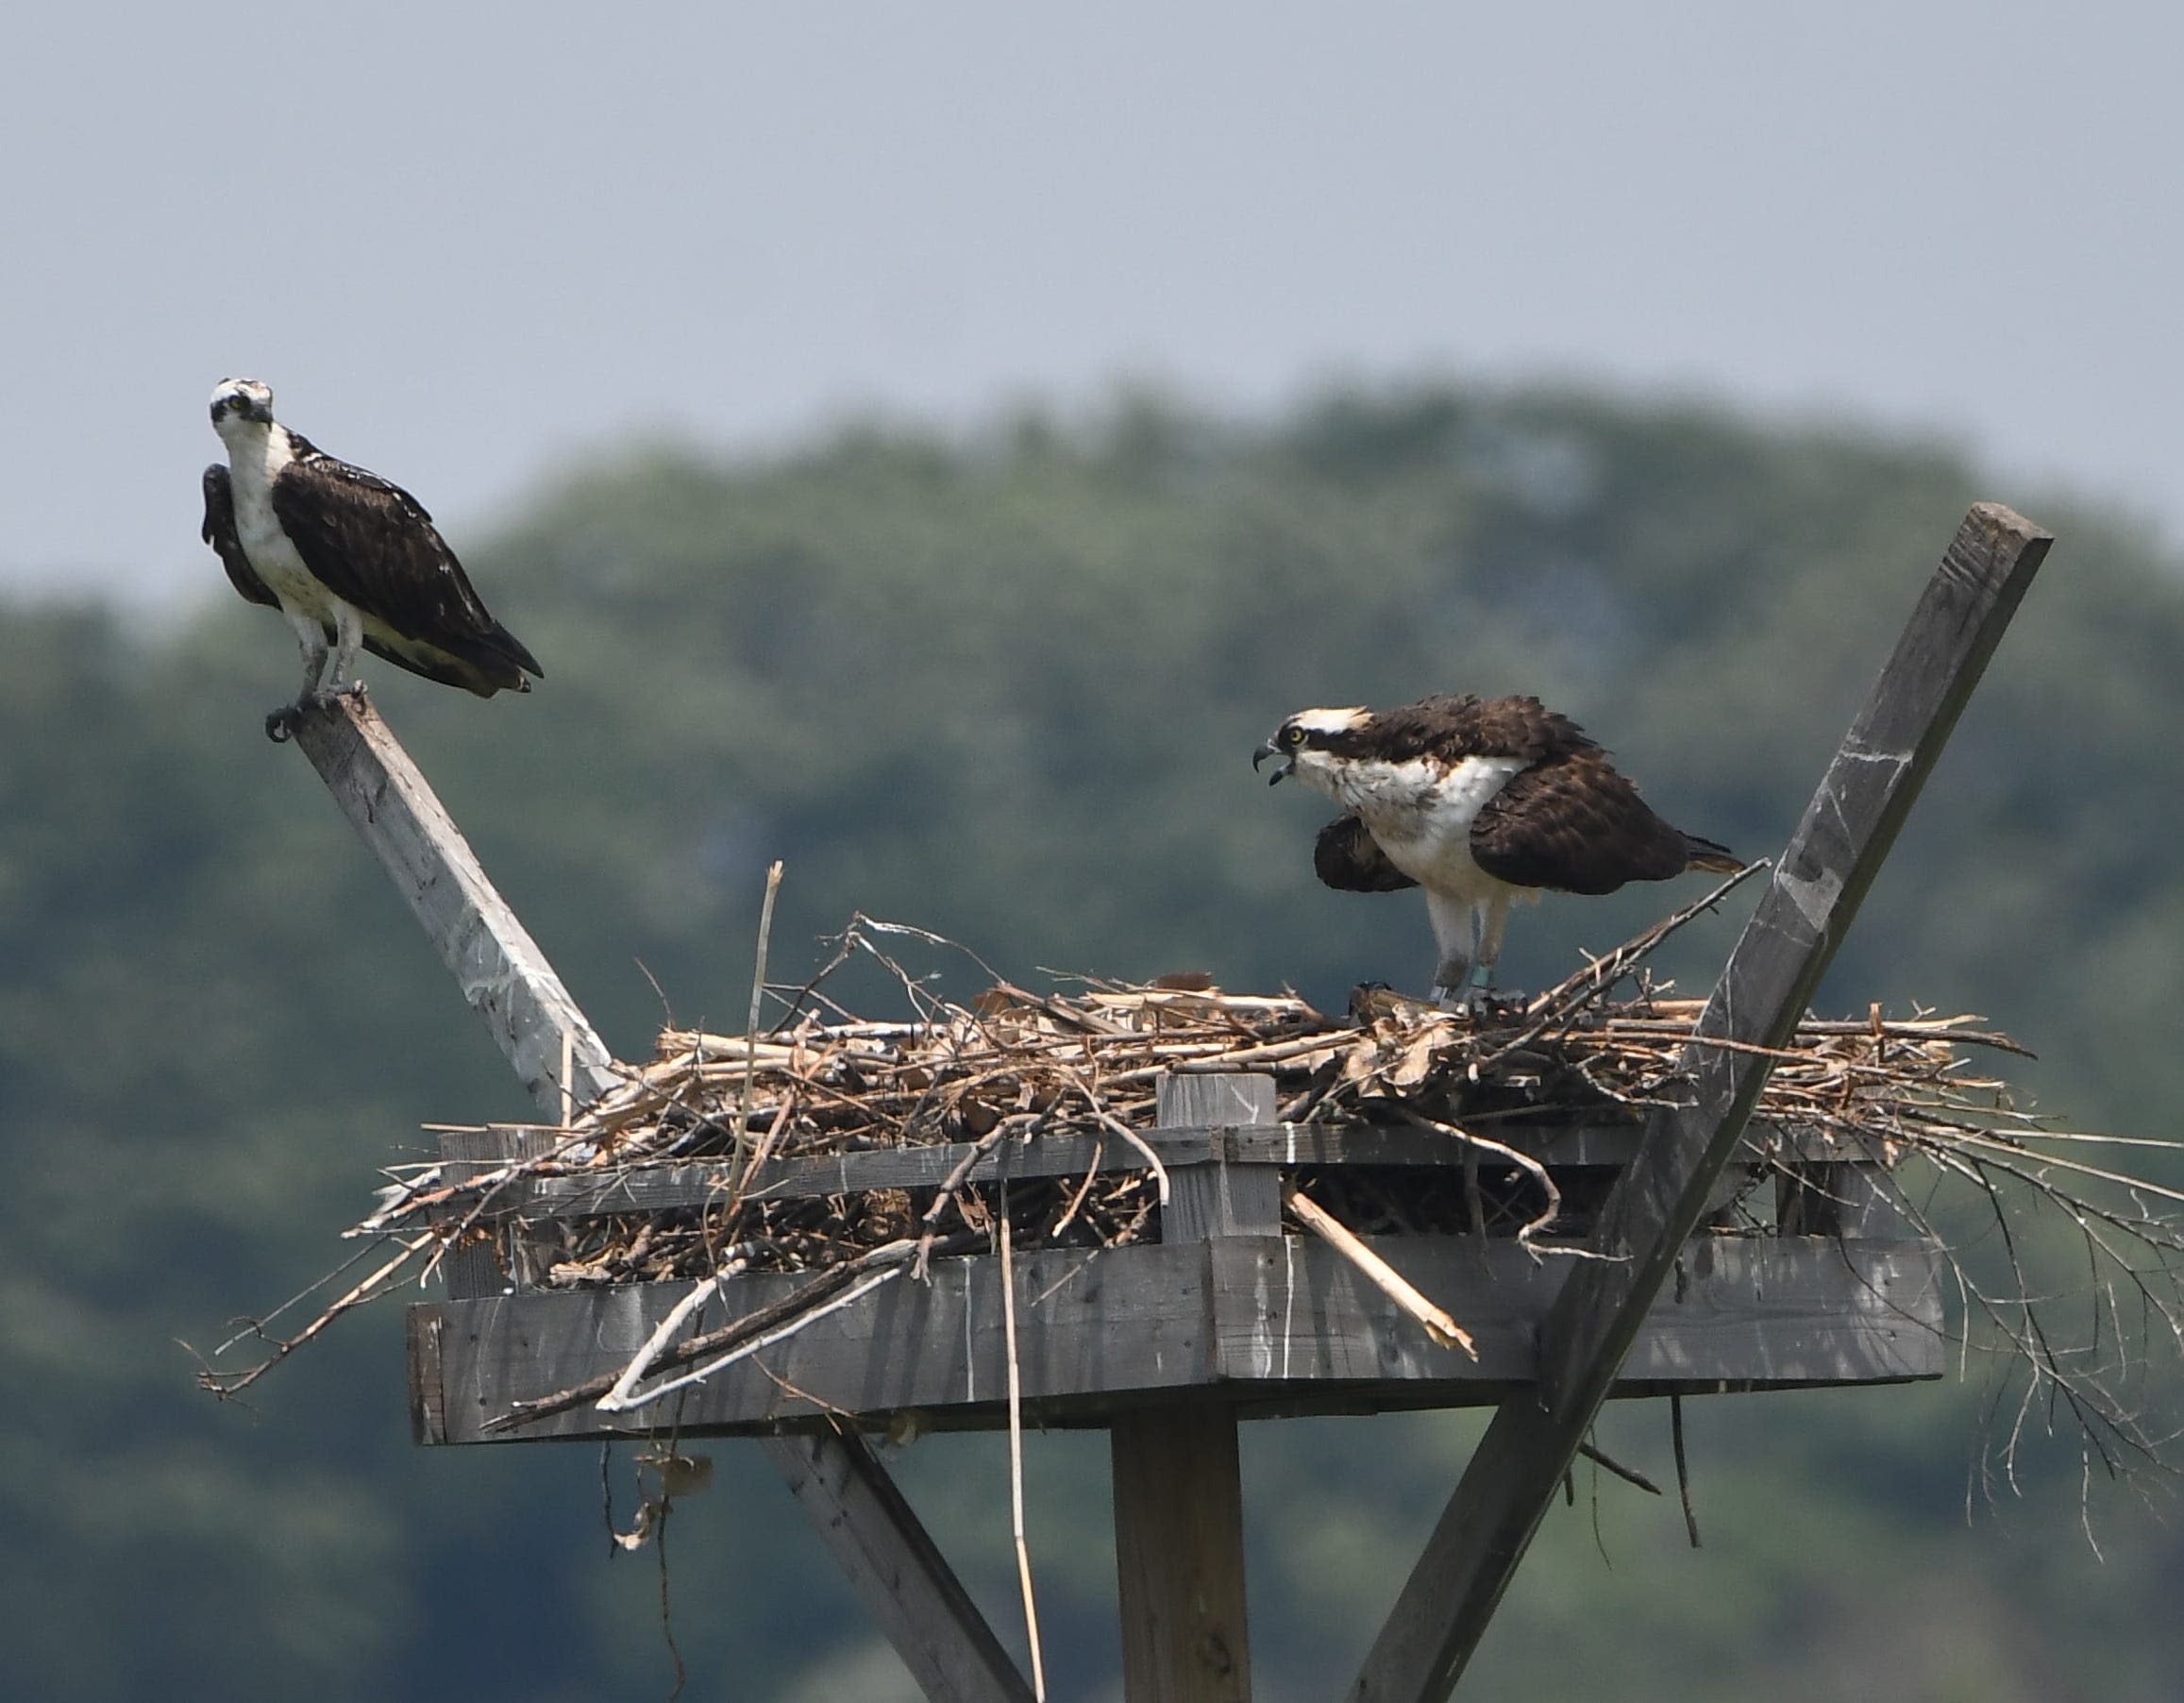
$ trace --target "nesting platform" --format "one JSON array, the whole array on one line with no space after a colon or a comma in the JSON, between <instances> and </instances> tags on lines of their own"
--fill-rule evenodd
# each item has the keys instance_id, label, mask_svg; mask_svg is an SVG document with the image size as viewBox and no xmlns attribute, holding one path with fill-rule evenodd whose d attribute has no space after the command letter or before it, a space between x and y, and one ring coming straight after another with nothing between
<instances>
[{"instance_id":1,"label":"nesting platform","mask_svg":"<svg viewBox=\"0 0 2184 1703\"><path fill-rule=\"evenodd\" d=\"M1027 1703L1040 1690L1034 1621L1028 1684L852 1423L996 1425L1010 1364L1037 1424L1107 1424L1112 1435L1124 1695L1134 1703L1250 1703L1236 1416L1493 1403L1497 1409L1347 1694L1353 1703L1445 1703L1607 1395L1901 1381L1942 1371L1939 1249L1906 1233L1857 1155L1801 1148L1795 1124L1766 1125L1762 1090L2052 540L2000 504L1969 512L1804 814L1703 1010L1682 1038L1675 1093L1649 1101L1644 1130L1531 1127L1537 1161L1597 1202L1588 1228L1526 1222L1533 1248L1472 1230L1378 1236L1371 1245L1473 1334L1477 1361L1430 1340L1347 1259L1284 1229L1284 1189L1372 1173L1430 1190L1465 1164L1447 1145L1275 1109L1268 1085L1180 1074L1165 1087L1151 1128L1101 1148L1104 1122L956 1155L993 1180L1158 1165L1170 1181L1154 1239L1026 1252L1005 1290L995 1256L941 1260L820 1314L798 1301L797 1329L664 1397L660 1417L567 1397L627 1369L693 1281L552 1289L554 1244L593 1218L702 1210L719 1192L719 1164L664 1165L599 1181L528 1175L472 1206L443 1263L449 1297L411 1310L411 1407L423 1442L648 1433L753 1433L927 1695L955 1703ZM368 706L348 695L302 717L295 739L395 882L546 1119L599 1104L622 1080L604 1045L480 868L429 788ZM874 1150L764 1170L759 1185L874 1202L949 1181L941 1154ZM815 1278L786 1273L707 1278L719 1319L741 1319ZM521 1155L526 1133L452 1137L445 1175L459 1183ZM1713 1214L1748 1183L1760 1207L1730 1230Z\"/></svg>"},{"instance_id":2,"label":"nesting platform","mask_svg":"<svg viewBox=\"0 0 2184 1703\"><path fill-rule=\"evenodd\" d=\"M1368 1245L1472 1334L1477 1358L1436 1341L1332 1245L1282 1223L1285 1183L1319 1189L1345 1172L1400 1199L1464 1194L1466 1157L1437 1132L1369 1125L1276 1123L1270 1076L1175 1074L1161 1085L1160 1125L1142 1137L1170 1179L1154 1240L1100 1248L1018 1249L1016 1351L1026 1421L1047 1426L1095 1425L1168 1395L1216 1392L1245 1417L1489 1405L1537 1377L1540 1325L1577 1258L1558 1238L1433 1234L1367 1236ZM682 1213L723 1198L726 1160L531 1181L508 1191L494 1210L521 1232L450 1267L449 1299L411 1307L408 1331L413 1425L423 1442L599 1438L647 1432L671 1416L680 1435L766 1433L819 1424L831 1410L869 1425L929 1429L1004 1427L1009 1352L997 1256L935 1258L925 1282L902 1276L648 1408L610 1415L586 1403L510 1426L503 1415L623 1369L693 1286L680 1281L554 1290L524 1283L525 1251L585 1217ZM1742 1193L1739 1227L1694 1235L1613 1386L1619 1395L1756 1391L1937 1377L1943 1371L1941 1255L1888 1208L1871 1164L1755 1125L1722 1193ZM759 1190L769 1197L908 1194L917 1203L959 1168L970 1149L945 1144L782 1161ZM1504 1130L1502 1138L1543 1163L1572 1203L1599 1199L1637 1149L1638 1126L1596 1123ZM1096 1128L1000 1146L971 1166L973 1185L1151 1169L1145 1152ZM813 1280L808 1272L726 1278L691 1332L783 1304ZM453 1163L490 1164L481 1155L477 1137L450 1137Z\"/></svg>"}]
</instances>

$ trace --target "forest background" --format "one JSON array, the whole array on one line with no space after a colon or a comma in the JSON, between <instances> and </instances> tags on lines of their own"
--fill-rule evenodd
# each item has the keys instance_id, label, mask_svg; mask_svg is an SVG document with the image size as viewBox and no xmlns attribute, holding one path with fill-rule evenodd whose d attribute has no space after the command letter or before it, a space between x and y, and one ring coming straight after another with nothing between
<instances>
[{"instance_id":1,"label":"forest background","mask_svg":"<svg viewBox=\"0 0 2184 1703\"><path fill-rule=\"evenodd\" d=\"M2092 504L1998 484L1944 446L1581 390L1420 385L1332 390L1281 413L1218 413L1146 392L946 431L870 421L767 457L654 447L543 484L509 525L463 545L475 579L548 670L536 694L484 704L372 668L378 701L613 1048L642 1057L662 1020L738 1021L766 863L787 864L773 963L791 977L855 909L944 932L1013 976L1209 970L1233 991L1291 986L1326 1004L1368 978L1416 987L1431 967L1417 897L1325 893L1308 869L1318 809L1253 780L1249 751L1288 710L1463 689L1537 692L1609 744L1667 816L1753 855L1778 848L1967 503L2001 497L2060 539L1821 993L1823 1010L1977 1010L2042 1054L2015 1077L2078 1126L2169 1136L2184 1095L2184 887L2175 850L2184 827L2184 576L2146 532ZM227 597L208 554L205 597L156 630L102 602L16 596L0 607L0 1636L10 1695L73 1699L665 1696L672 1680L652 1560L607 1553L597 1452L581 1446L417 1452L407 1440L398 1308L362 1314L229 1408L194 1390L195 1354L333 1265L380 1167L424 1150L421 1122L524 1117L521 1092L304 762L257 731L296 673L280 623ZM1994 1502L1977 1483L1992 1376L1979 1362L1941 1384L1691 1403L1698 1552L1672 1507L1584 1477L1520 1574L1470 1680L1484 1696L1677 1698L2160 1699L2184 1663L2184 1555L2161 1492L2082 1480L2068 1433ZM1244 1447L1260 1692L1278 1703L1332 1694L1352 1670L1478 1430L1463 1414L1251 1425ZM758 1452L720 1442L714 1491L681 1504L668 1534L675 1629L696 1698L884 1700L910 1694ZM1095 1437L1031 1440L1031 1534L1058 1699L1117 1695L1103 1451ZM1013 1625L1003 1456L992 1439L930 1438L894 1455L896 1469L1000 1625ZM1652 919L1671 895L1650 887L1604 901L1552 900L1515 925L1504 979L1537 986ZM1630 1403L1603 1418L1610 1451L1667 1477L1666 1412ZM1732 940L1741 910L1687 930L1667 966L1691 990Z\"/></svg>"}]
</instances>

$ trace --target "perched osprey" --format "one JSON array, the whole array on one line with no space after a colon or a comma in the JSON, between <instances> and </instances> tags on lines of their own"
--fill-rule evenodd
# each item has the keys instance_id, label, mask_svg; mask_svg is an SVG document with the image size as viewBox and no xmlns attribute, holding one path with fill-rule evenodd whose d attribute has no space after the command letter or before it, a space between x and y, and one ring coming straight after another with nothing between
<instances>
[{"instance_id":1,"label":"perched osprey","mask_svg":"<svg viewBox=\"0 0 2184 1703\"><path fill-rule=\"evenodd\" d=\"M205 470L203 538L215 549L237 591L249 601L279 608L297 636L307 667L298 700L269 715L265 730L276 741L287 738L298 715L337 692L361 690L352 680L359 646L412 672L487 697L503 688L525 692L543 670L528 649L488 613L425 509L407 492L368 471L327 455L274 420L271 389L253 379L229 379L215 388L210 400L210 421L228 450L230 467L215 464Z\"/></svg>"},{"instance_id":2,"label":"perched osprey","mask_svg":"<svg viewBox=\"0 0 2184 1703\"><path fill-rule=\"evenodd\" d=\"M1314 866L1326 885L1359 892L1423 886L1438 952L1436 998L1461 1003L1489 987L1511 905L1547 890L1604 895L1634 880L1663 880L1694 868L1732 873L1742 866L1725 847L1684 833L1662 821L1576 725L1529 696L1487 700L1466 695L1436 697L1392 711L1315 708L1293 714L1253 755L1253 768L1271 756L1283 760L1271 782L1293 775L1340 804L1346 813L1319 833Z\"/></svg>"}]
</instances>

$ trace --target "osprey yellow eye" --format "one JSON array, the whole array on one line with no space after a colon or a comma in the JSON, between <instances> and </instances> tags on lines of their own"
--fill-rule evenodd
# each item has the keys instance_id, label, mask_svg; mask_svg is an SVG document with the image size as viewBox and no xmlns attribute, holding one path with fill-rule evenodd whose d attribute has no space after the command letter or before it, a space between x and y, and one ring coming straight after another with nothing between
<instances>
[{"instance_id":1,"label":"osprey yellow eye","mask_svg":"<svg viewBox=\"0 0 2184 1703\"><path fill-rule=\"evenodd\" d=\"M1295 749L1301 747L1305 741L1305 730L1302 727L1293 725L1283 729L1280 737L1280 743L1286 748Z\"/></svg>"}]
</instances>

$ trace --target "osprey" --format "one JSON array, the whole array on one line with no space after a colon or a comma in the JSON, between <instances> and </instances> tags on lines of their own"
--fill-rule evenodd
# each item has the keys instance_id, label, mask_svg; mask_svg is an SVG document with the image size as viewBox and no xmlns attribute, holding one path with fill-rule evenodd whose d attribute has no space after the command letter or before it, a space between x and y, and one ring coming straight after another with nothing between
<instances>
[{"instance_id":1,"label":"osprey","mask_svg":"<svg viewBox=\"0 0 2184 1703\"><path fill-rule=\"evenodd\" d=\"M1662 880L1694 869L1732 872L1742 867L1725 847L1678 831L1659 818L1575 724L1529 696L1487 700L1468 695L1436 697L1393 711L1315 708L1293 714L1253 755L1253 768L1271 756L1282 760L1269 784L1292 775L1341 804L1344 814L1320 832L1315 850L1315 869L1326 885L1356 892L1423 886L1438 952L1435 997L1460 1004L1489 988L1511 905L1546 890L1604 895L1634 880Z\"/></svg>"},{"instance_id":2,"label":"osprey","mask_svg":"<svg viewBox=\"0 0 2184 1703\"><path fill-rule=\"evenodd\" d=\"M502 688L525 692L543 670L526 648L488 613L426 510L404 490L372 473L329 456L274 420L271 389L253 379L229 379L215 388L210 399L210 421L228 450L230 466L213 464L205 470L203 538L217 552L235 589L249 601L279 609L296 634L307 668L299 699L266 717L268 736L285 740L302 713L340 692L361 692L352 678L359 646L417 675L488 697Z\"/></svg>"}]
</instances>

